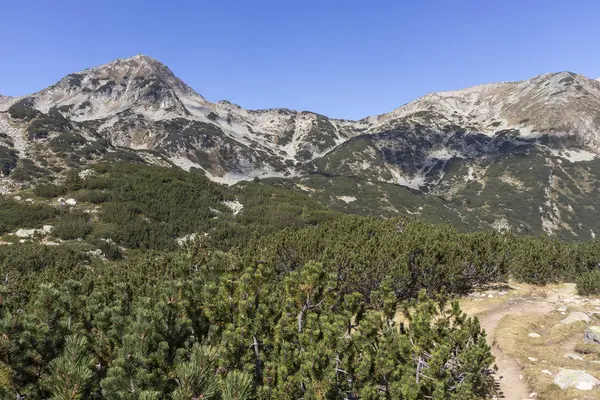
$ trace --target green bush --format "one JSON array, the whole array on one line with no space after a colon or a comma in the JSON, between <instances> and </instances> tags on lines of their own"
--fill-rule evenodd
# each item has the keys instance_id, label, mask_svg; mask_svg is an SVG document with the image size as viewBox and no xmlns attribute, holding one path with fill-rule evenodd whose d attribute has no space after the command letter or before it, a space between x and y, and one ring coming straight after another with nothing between
<instances>
[{"instance_id":1,"label":"green bush","mask_svg":"<svg viewBox=\"0 0 600 400\"><path fill-rule=\"evenodd\" d=\"M32 160L28 159L21 159L18 163L16 167L12 170L11 177L16 181L24 182L25 181L31 181L46 176L48 171L36 165Z\"/></svg>"},{"instance_id":2,"label":"green bush","mask_svg":"<svg viewBox=\"0 0 600 400\"><path fill-rule=\"evenodd\" d=\"M5 176L9 175L11 171L15 168L17 164L18 158L17 152L14 150L4 146L0 146L0 171L4 177Z\"/></svg>"},{"instance_id":3,"label":"green bush","mask_svg":"<svg viewBox=\"0 0 600 400\"><path fill-rule=\"evenodd\" d=\"M100 190L84 190L79 192L73 197L80 202L87 202L95 204L100 204L109 201L111 197L109 193L104 192Z\"/></svg>"},{"instance_id":4,"label":"green bush","mask_svg":"<svg viewBox=\"0 0 600 400\"><path fill-rule=\"evenodd\" d=\"M50 206L38 204L31 204L19 202L13 200L0 197L0 233L12 232L20 228L38 228L55 217L59 211Z\"/></svg>"},{"instance_id":5,"label":"green bush","mask_svg":"<svg viewBox=\"0 0 600 400\"><path fill-rule=\"evenodd\" d=\"M68 214L63 215L56 225L54 227L52 234L57 237L64 240L71 240L81 238L85 238L92 230L92 226L86 214L73 212Z\"/></svg>"},{"instance_id":6,"label":"green bush","mask_svg":"<svg viewBox=\"0 0 600 400\"><path fill-rule=\"evenodd\" d=\"M53 184L39 184L34 189L34 194L37 196L47 198L54 198L63 195L66 191L64 187Z\"/></svg>"},{"instance_id":7,"label":"green bush","mask_svg":"<svg viewBox=\"0 0 600 400\"><path fill-rule=\"evenodd\" d=\"M55 152L60 153L71 152L77 147L85 145L87 141L84 137L76 133L71 132L67 132L59 135L51 140L49 144L51 149Z\"/></svg>"},{"instance_id":8,"label":"green bush","mask_svg":"<svg viewBox=\"0 0 600 400\"><path fill-rule=\"evenodd\" d=\"M34 100L31 98L24 98L9 107L8 112L11 118L17 119L21 119L25 121L28 121L40 115L42 113L34 108Z\"/></svg>"},{"instance_id":9,"label":"green bush","mask_svg":"<svg viewBox=\"0 0 600 400\"><path fill-rule=\"evenodd\" d=\"M93 241L94 245L103 252L104 256L109 260L113 261L115 260L119 260L123 258L123 253L120 247L114 243L110 241L106 240L101 240L97 239Z\"/></svg>"},{"instance_id":10,"label":"green bush","mask_svg":"<svg viewBox=\"0 0 600 400\"><path fill-rule=\"evenodd\" d=\"M584 296L596 295L600 295L600 269L594 269L594 270L586 272L580 275L576 282L578 294Z\"/></svg>"}]
</instances>

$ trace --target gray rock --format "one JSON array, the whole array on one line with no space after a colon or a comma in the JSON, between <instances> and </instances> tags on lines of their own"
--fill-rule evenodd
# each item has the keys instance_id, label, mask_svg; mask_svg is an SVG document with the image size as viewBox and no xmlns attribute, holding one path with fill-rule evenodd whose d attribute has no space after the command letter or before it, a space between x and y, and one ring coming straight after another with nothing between
<instances>
[{"instance_id":1,"label":"gray rock","mask_svg":"<svg viewBox=\"0 0 600 400\"><path fill-rule=\"evenodd\" d=\"M28 238L32 237L36 234L37 230L35 229L20 229L15 232L15 235L20 238Z\"/></svg>"},{"instance_id":2,"label":"gray rock","mask_svg":"<svg viewBox=\"0 0 600 400\"><path fill-rule=\"evenodd\" d=\"M561 321L560 320L560 324L567 325L565 324L570 324L581 321L586 323L590 321L590 317L588 314L581 312L571 312L566 318Z\"/></svg>"},{"instance_id":3,"label":"gray rock","mask_svg":"<svg viewBox=\"0 0 600 400\"><path fill-rule=\"evenodd\" d=\"M583 361L585 359L579 355L575 353L568 353L563 357L575 360Z\"/></svg>"},{"instance_id":4,"label":"gray rock","mask_svg":"<svg viewBox=\"0 0 600 400\"><path fill-rule=\"evenodd\" d=\"M582 370L561 369L558 373L553 380L554 384L558 385L561 389L565 390L569 388L574 388L580 390L591 390L599 385L600 385L600 380Z\"/></svg>"},{"instance_id":5,"label":"gray rock","mask_svg":"<svg viewBox=\"0 0 600 400\"><path fill-rule=\"evenodd\" d=\"M563 306L558 307L556 311L560 312L564 312L568 311L568 307L563 305Z\"/></svg>"},{"instance_id":6,"label":"gray rock","mask_svg":"<svg viewBox=\"0 0 600 400\"><path fill-rule=\"evenodd\" d=\"M587 343L600 343L600 326L591 326L586 329L586 330L584 334L584 341Z\"/></svg>"}]
</instances>

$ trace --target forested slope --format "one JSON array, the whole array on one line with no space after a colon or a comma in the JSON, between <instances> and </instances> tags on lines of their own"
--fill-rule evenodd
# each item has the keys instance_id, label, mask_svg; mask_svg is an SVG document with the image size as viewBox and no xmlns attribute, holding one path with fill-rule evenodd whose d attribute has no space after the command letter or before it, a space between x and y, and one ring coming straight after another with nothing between
<instances>
[{"instance_id":1,"label":"forested slope","mask_svg":"<svg viewBox=\"0 0 600 400\"><path fill-rule=\"evenodd\" d=\"M572 280L596 270L600 260L599 243L565 243L552 239L489 232L461 233L451 227L404 219L383 219L332 212L307 195L254 182L227 187L216 184L202 176L167 168L118 164L67 173L58 185L45 185L23 191L19 199L4 198L0 204L4 245L0 247L1 302L0 307L0 385L4 398L33 399L185 399L208 398L237 399L490 399L494 393L493 359L478 322L465 316L450 297L511 278L532 283ZM20 228L41 229L45 224L55 227L24 239L8 234ZM65 204L65 199L76 199L75 205Z\"/></svg>"}]
</instances>

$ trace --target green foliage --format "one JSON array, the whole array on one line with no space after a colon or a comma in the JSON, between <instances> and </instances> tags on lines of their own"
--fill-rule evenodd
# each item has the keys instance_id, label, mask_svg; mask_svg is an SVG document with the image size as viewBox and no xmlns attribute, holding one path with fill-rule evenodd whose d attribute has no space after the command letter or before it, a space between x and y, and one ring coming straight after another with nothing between
<instances>
[{"instance_id":1,"label":"green foliage","mask_svg":"<svg viewBox=\"0 0 600 400\"><path fill-rule=\"evenodd\" d=\"M575 276L576 266L573 262L574 260L571 253L571 248L555 239L551 239L546 237L539 238L523 237L525 238L515 239L511 261L511 270L515 278L528 283L539 284L543 284L560 281L561 279L570 278Z\"/></svg>"},{"instance_id":2,"label":"green foliage","mask_svg":"<svg viewBox=\"0 0 600 400\"><path fill-rule=\"evenodd\" d=\"M183 281L165 281L153 285L148 295L137 294L125 279L64 281L58 285L42 285L23 312L14 309L10 295L0 310L0 360L10 369L10 393L37 398L73 399L78 398L128 399L193 398L242 399L349 398L427 398L470 399L489 398L493 393L492 356L477 321L463 316L456 303L449 303L444 295L431 299L422 292L418 299L403 306L409 326L394 323L395 311L400 304L389 288L383 285L373 297L383 301L384 307L362 302L356 293L342 295L344 283L317 263L308 263L284 278L263 266L242 268L235 259L215 261L189 253L187 265L201 265Z\"/></svg>"},{"instance_id":3,"label":"green foliage","mask_svg":"<svg viewBox=\"0 0 600 400\"><path fill-rule=\"evenodd\" d=\"M586 272L580 275L576 282L578 294L583 296L600 295L600 269L594 269L594 270Z\"/></svg>"},{"instance_id":4,"label":"green foliage","mask_svg":"<svg viewBox=\"0 0 600 400\"><path fill-rule=\"evenodd\" d=\"M50 148L55 152L60 153L71 152L81 146L86 145L87 141L84 137L76 133L72 132L66 132L62 133L54 138L49 142Z\"/></svg>"},{"instance_id":5,"label":"green foliage","mask_svg":"<svg viewBox=\"0 0 600 400\"><path fill-rule=\"evenodd\" d=\"M219 384L218 377L215 373L218 366L218 353L216 348L209 346L202 346L198 344L194 344L190 352L189 360L183 361L177 364L175 368L175 374L177 383L177 387L174 391L172 397L175 400L188 400L194 398L204 398L208 399L215 398L219 390Z\"/></svg>"},{"instance_id":6,"label":"green foliage","mask_svg":"<svg viewBox=\"0 0 600 400\"><path fill-rule=\"evenodd\" d=\"M27 243L22 244L17 243L9 246L0 246L0 275L3 280L3 288L13 301L20 304L29 300L32 292L36 291L41 283L62 282L70 277L75 278L81 277L83 272L89 261L88 257L65 246L46 246Z\"/></svg>"},{"instance_id":7,"label":"green foliage","mask_svg":"<svg viewBox=\"0 0 600 400\"><path fill-rule=\"evenodd\" d=\"M63 181L63 186L66 191L76 191L82 189L83 185L83 181L79 174L78 170L72 169L67 172L64 182Z\"/></svg>"},{"instance_id":8,"label":"green foliage","mask_svg":"<svg viewBox=\"0 0 600 400\"><path fill-rule=\"evenodd\" d=\"M403 299L412 298L423 288L429 293L437 293L444 287L453 293L467 293L477 285L506 279L508 274L505 250L506 238L496 233L476 234L460 234L446 226L436 226L415 222L393 220L383 221L378 219L353 216L341 216L329 222L299 230L286 230L255 243L247 249L247 257L266 263L282 273L287 273L312 260L321 262L329 272L341 275L346 285L345 292L359 292L368 299L370 292L386 279L391 279L392 287L398 297Z\"/></svg>"},{"instance_id":9,"label":"green foliage","mask_svg":"<svg viewBox=\"0 0 600 400\"><path fill-rule=\"evenodd\" d=\"M89 216L85 213L71 212L62 215L54 227L52 234L57 237L63 240L71 240L81 238L85 238L92 230L92 226L89 220Z\"/></svg>"},{"instance_id":10,"label":"green foliage","mask_svg":"<svg viewBox=\"0 0 600 400\"><path fill-rule=\"evenodd\" d=\"M539 284L580 277L578 287L581 293L594 293L599 286L600 242L570 244L547 238L525 237L494 232L462 233L448 226L401 219L383 219L334 213L309 196L260 182L247 182L228 187L215 184L203 176L174 169L135 165L98 165L84 177L74 170L68 173L62 186L41 186L34 191L49 198L59 192L83 202L100 204L98 213L79 212L85 203L67 211L1 199L0 214L7 230L51 221L55 235L67 241L58 247L23 243L0 247L0 297L0 392L0 396L67 399L182 399L203 398L226 399L485 399L494 396L493 359L478 321L465 316L449 297L510 278ZM238 201L244 207L234 215L225 202ZM194 233L197 239L181 246L175 239ZM84 254L99 248L107 259ZM403 313L405 323L397 323L399 313Z\"/></svg>"},{"instance_id":11,"label":"green foliage","mask_svg":"<svg viewBox=\"0 0 600 400\"><path fill-rule=\"evenodd\" d=\"M45 384L49 387L49 391L52 395L51 400L75 400L87 398L88 387L91 382L93 363L91 358L88 354L87 341L85 337L71 336L66 339L64 350L62 355L51 361L49 366L50 374L48 380Z\"/></svg>"},{"instance_id":12,"label":"green foliage","mask_svg":"<svg viewBox=\"0 0 600 400\"><path fill-rule=\"evenodd\" d=\"M247 400L252 398L253 385L252 376L243 372L237 371L233 371L228 373L225 379L224 387L222 395L222 400Z\"/></svg>"},{"instance_id":13,"label":"green foliage","mask_svg":"<svg viewBox=\"0 0 600 400\"><path fill-rule=\"evenodd\" d=\"M0 197L0 233L12 232L20 228L38 228L50 220L57 215L58 211L52 207L40 204L29 204L2 197Z\"/></svg>"},{"instance_id":14,"label":"green foliage","mask_svg":"<svg viewBox=\"0 0 600 400\"><path fill-rule=\"evenodd\" d=\"M33 181L37 179L45 177L47 174L46 170L38 166L32 161L24 158L19 160L16 167L12 170L11 177L16 181L22 182L29 181Z\"/></svg>"},{"instance_id":15,"label":"green foliage","mask_svg":"<svg viewBox=\"0 0 600 400\"><path fill-rule=\"evenodd\" d=\"M42 113L34 108L34 100L31 98L24 98L15 103L9 107L8 112L11 118L16 119L20 119L26 121L28 121L36 117Z\"/></svg>"},{"instance_id":16,"label":"green foliage","mask_svg":"<svg viewBox=\"0 0 600 400\"><path fill-rule=\"evenodd\" d=\"M4 146L0 146L0 171L3 176L8 176L12 170L16 167L18 159L17 151Z\"/></svg>"},{"instance_id":17,"label":"green foliage","mask_svg":"<svg viewBox=\"0 0 600 400\"><path fill-rule=\"evenodd\" d=\"M86 202L94 204L101 204L109 201L111 198L110 194L102 191L103 190L81 190L74 196L77 201L82 202Z\"/></svg>"},{"instance_id":18,"label":"green foliage","mask_svg":"<svg viewBox=\"0 0 600 400\"><path fill-rule=\"evenodd\" d=\"M49 110L48 114L40 114L28 125L27 131L29 140L33 140L45 138L52 132L66 132L71 129L71 124L55 107Z\"/></svg>"},{"instance_id":19,"label":"green foliage","mask_svg":"<svg viewBox=\"0 0 600 400\"><path fill-rule=\"evenodd\" d=\"M37 196L47 198L54 198L62 195L67 191L63 186L59 186L54 184L41 184L34 187L34 194Z\"/></svg>"},{"instance_id":20,"label":"green foliage","mask_svg":"<svg viewBox=\"0 0 600 400\"><path fill-rule=\"evenodd\" d=\"M248 183L229 188L212 182L203 176L169 168L121 164L112 165L98 164L93 167L94 172L81 179L78 171L73 169L68 172L61 186L39 185L35 190L40 196L49 197L59 194L75 198L80 202L103 205L97 223L93 223L92 236L98 239L109 239L126 248L160 250L173 250L178 247L176 239L187 235L209 233L209 245L225 250L246 244L254 235L267 235L287 227L298 227L312 225L333 218L335 214L329 211L322 205L306 196L287 190L266 186L259 183ZM223 202L236 200L241 202L244 208L242 213L234 216L231 211Z\"/></svg>"}]
</instances>

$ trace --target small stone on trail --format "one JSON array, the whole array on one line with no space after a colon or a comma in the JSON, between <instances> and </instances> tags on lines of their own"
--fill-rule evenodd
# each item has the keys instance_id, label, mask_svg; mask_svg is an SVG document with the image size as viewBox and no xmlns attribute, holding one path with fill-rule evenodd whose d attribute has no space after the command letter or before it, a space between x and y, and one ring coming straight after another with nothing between
<instances>
[{"instance_id":1,"label":"small stone on trail","mask_svg":"<svg viewBox=\"0 0 600 400\"><path fill-rule=\"evenodd\" d=\"M600 343L600 326L591 326L586 329L586 330L584 334L584 341L587 343Z\"/></svg>"},{"instance_id":2,"label":"small stone on trail","mask_svg":"<svg viewBox=\"0 0 600 400\"><path fill-rule=\"evenodd\" d=\"M541 335L537 333L530 333L529 332L528 337L533 338L537 338L541 337Z\"/></svg>"},{"instance_id":3,"label":"small stone on trail","mask_svg":"<svg viewBox=\"0 0 600 400\"><path fill-rule=\"evenodd\" d=\"M531 362L537 362L538 360L536 358L532 357L528 357L528 360Z\"/></svg>"},{"instance_id":4,"label":"small stone on trail","mask_svg":"<svg viewBox=\"0 0 600 400\"><path fill-rule=\"evenodd\" d=\"M548 375L553 375L551 371L547 370L542 370L541 372Z\"/></svg>"},{"instance_id":5,"label":"small stone on trail","mask_svg":"<svg viewBox=\"0 0 600 400\"><path fill-rule=\"evenodd\" d=\"M579 355L575 353L568 353L563 356L566 358L567 358L575 360L583 361L585 359Z\"/></svg>"}]
</instances>

